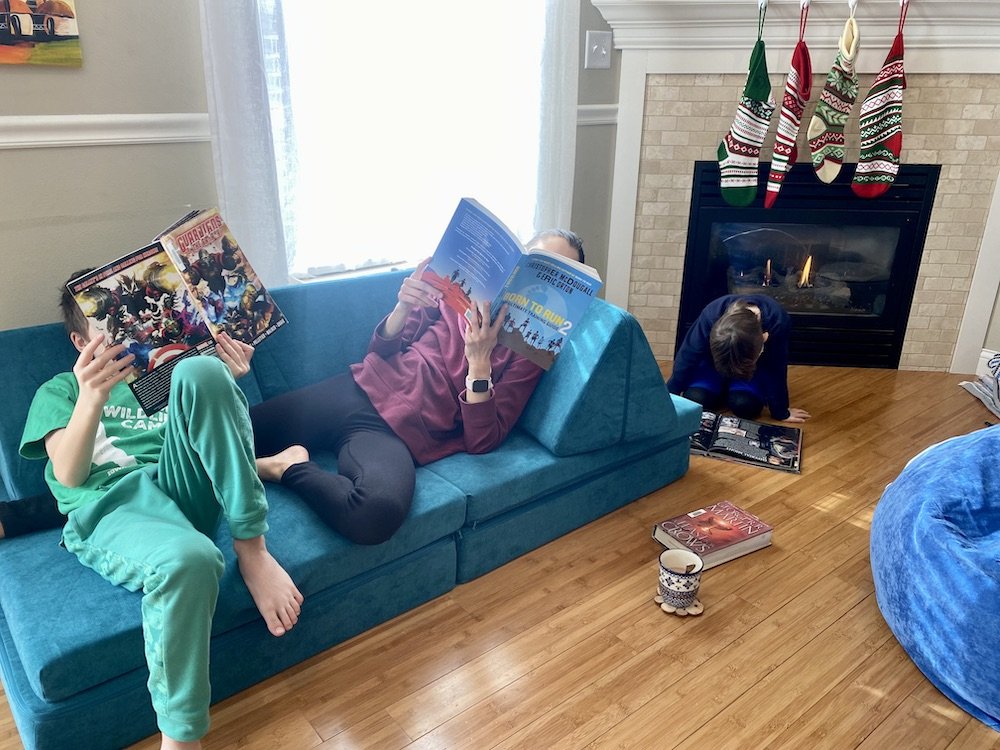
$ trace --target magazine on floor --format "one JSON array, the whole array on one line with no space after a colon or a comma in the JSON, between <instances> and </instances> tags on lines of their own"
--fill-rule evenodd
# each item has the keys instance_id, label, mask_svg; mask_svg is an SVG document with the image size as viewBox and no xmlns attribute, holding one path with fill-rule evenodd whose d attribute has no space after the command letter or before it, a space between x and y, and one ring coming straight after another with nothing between
<instances>
[{"instance_id":1,"label":"magazine on floor","mask_svg":"<svg viewBox=\"0 0 1000 750\"><path fill-rule=\"evenodd\" d=\"M796 473L801 473L802 429L797 427L765 423L730 415L724 415L705 410L702 414L700 428L690 437L691 453L756 466Z\"/></svg>"}]
</instances>

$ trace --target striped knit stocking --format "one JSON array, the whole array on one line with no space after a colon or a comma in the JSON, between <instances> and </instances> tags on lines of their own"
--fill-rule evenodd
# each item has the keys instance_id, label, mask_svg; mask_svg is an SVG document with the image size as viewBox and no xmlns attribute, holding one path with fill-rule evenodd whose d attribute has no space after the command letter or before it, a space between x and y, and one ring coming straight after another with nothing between
<instances>
[{"instance_id":1,"label":"striped knit stocking","mask_svg":"<svg viewBox=\"0 0 1000 750\"><path fill-rule=\"evenodd\" d=\"M726 202L734 206L747 206L754 200L757 190L759 153L768 130L771 116L776 106L772 94L767 69L764 43L761 37L763 25L763 9L760 14L757 41L751 54L748 77L738 107L734 123L719 146L717 152L721 175L721 193Z\"/></svg>"},{"instance_id":2,"label":"striped knit stocking","mask_svg":"<svg viewBox=\"0 0 1000 750\"><path fill-rule=\"evenodd\" d=\"M812 74L810 53L803 38L808 10L808 0L804 1L800 15L800 33L799 40L793 52L791 67L786 80L782 106L777 127L775 142L764 201L765 208L772 207L777 198L787 171L795 164L797 157L797 148L796 143L805 106L811 96Z\"/></svg>"},{"instance_id":3,"label":"striped knit stocking","mask_svg":"<svg viewBox=\"0 0 1000 750\"><path fill-rule=\"evenodd\" d=\"M899 30L882 67L861 107L859 122L861 139L860 157L851 186L854 193L863 198L875 198L885 193L894 181L899 168L902 139L902 105L903 91L906 87L903 62L904 48L902 29L909 0L903 0Z\"/></svg>"},{"instance_id":4,"label":"striped knit stocking","mask_svg":"<svg viewBox=\"0 0 1000 750\"><path fill-rule=\"evenodd\" d=\"M858 90L858 78L855 68L855 64L859 41L857 26L853 14L847 21L839 43L839 50L827 79L814 115L808 128L807 135L814 168L819 179L830 184L839 174L844 158L844 131L848 117L856 101Z\"/></svg>"}]
</instances>

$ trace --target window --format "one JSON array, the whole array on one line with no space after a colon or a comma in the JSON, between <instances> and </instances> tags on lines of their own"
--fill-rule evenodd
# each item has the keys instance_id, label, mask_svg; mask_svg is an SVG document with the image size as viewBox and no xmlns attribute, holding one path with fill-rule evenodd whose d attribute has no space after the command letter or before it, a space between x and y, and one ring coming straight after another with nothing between
<instances>
[{"instance_id":1,"label":"window","mask_svg":"<svg viewBox=\"0 0 1000 750\"><path fill-rule=\"evenodd\" d=\"M280 0L260 5L279 177L283 198L290 271L294 274L320 273L402 261L415 262L431 254L461 196L478 198L526 241L533 231L539 163L541 79L546 3L534 0L482 3L459 0L397 4L337 3L320 7L287 4L282 14ZM268 42L269 12L272 31L284 34L284 44ZM276 102L289 108L276 112Z\"/></svg>"}]
</instances>

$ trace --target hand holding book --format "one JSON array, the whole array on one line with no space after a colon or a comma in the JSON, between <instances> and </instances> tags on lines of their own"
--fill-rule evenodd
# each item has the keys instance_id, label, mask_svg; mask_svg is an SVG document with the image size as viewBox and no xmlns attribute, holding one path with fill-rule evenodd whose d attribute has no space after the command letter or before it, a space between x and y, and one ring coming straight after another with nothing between
<instances>
[{"instance_id":1,"label":"hand holding book","mask_svg":"<svg viewBox=\"0 0 1000 750\"><path fill-rule=\"evenodd\" d=\"M236 380L250 372L250 361L255 350L253 346L244 342L233 339L227 332L222 332L216 338L216 353L229 369Z\"/></svg>"}]
</instances>

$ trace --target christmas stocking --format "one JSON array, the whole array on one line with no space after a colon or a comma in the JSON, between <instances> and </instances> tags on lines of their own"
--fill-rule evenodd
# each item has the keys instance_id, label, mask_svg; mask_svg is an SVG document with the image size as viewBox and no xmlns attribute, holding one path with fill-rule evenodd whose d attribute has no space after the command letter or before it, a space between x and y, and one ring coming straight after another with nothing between
<instances>
[{"instance_id":1,"label":"christmas stocking","mask_svg":"<svg viewBox=\"0 0 1000 750\"><path fill-rule=\"evenodd\" d=\"M854 193L863 198L873 198L884 194L890 187L898 173L902 140L902 102L905 80L903 59L904 47L902 29L909 0L903 0L899 29L885 61L861 107L859 121L861 139L860 157L851 186Z\"/></svg>"},{"instance_id":2,"label":"christmas stocking","mask_svg":"<svg viewBox=\"0 0 1000 750\"><path fill-rule=\"evenodd\" d=\"M827 79L814 115L806 132L815 171L821 182L830 183L838 176L844 157L844 131L848 117L856 101L858 90L858 77L854 67L860 38L853 13L846 23L839 44L839 50Z\"/></svg>"},{"instance_id":3,"label":"christmas stocking","mask_svg":"<svg viewBox=\"0 0 1000 750\"><path fill-rule=\"evenodd\" d=\"M809 0L804 0L800 14L800 37L792 55L791 67L786 80L782 106L777 127L775 142L764 201L765 208L772 207L778 195L787 171L795 164L797 157L797 148L796 143L805 106L811 96L812 74L810 53L803 39L808 9Z\"/></svg>"},{"instance_id":4,"label":"christmas stocking","mask_svg":"<svg viewBox=\"0 0 1000 750\"><path fill-rule=\"evenodd\" d=\"M751 54L748 77L738 107L735 121L718 148L717 154L721 175L721 193L726 202L734 206L747 206L754 200L757 190L759 153L768 130L771 116L776 106L771 91L765 56L765 46L761 37L764 12L761 8L757 41Z\"/></svg>"}]
</instances>

